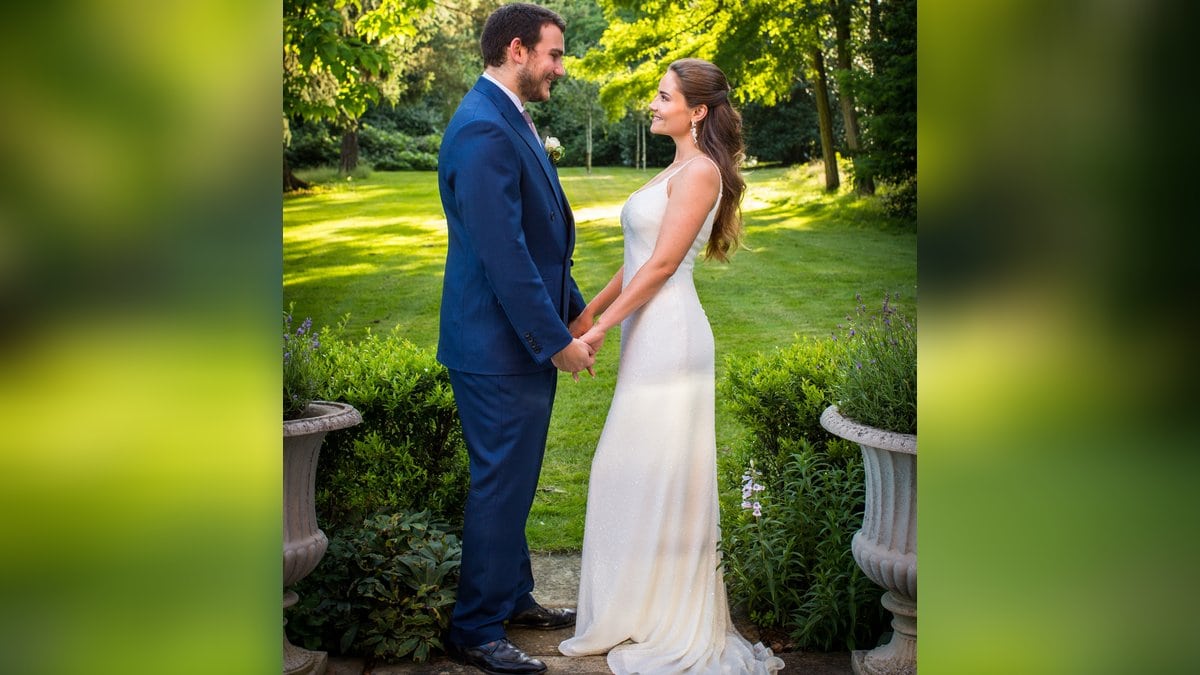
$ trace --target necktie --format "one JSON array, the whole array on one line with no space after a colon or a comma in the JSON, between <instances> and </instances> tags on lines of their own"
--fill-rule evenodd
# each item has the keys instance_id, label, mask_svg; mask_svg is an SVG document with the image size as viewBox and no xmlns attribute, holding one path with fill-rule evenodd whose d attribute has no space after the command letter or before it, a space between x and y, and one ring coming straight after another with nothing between
<instances>
[{"instance_id":1,"label":"necktie","mask_svg":"<svg viewBox=\"0 0 1200 675\"><path fill-rule=\"evenodd\" d=\"M538 138L540 144L540 138L537 131L531 116L527 109L522 109L522 115L536 138Z\"/></svg>"}]
</instances>

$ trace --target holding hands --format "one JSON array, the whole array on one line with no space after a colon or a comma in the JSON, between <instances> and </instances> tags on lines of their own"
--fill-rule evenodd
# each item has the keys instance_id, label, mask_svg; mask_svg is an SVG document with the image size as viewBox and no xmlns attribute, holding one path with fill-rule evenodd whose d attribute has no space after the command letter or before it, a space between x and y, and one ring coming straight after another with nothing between
<instances>
[{"instance_id":1,"label":"holding hands","mask_svg":"<svg viewBox=\"0 0 1200 675\"><path fill-rule=\"evenodd\" d=\"M606 331L597 325L592 325L579 339L588 344L594 352L598 352L603 345Z\"/></svg>"},{"instance_id":2,"label":"holding hands","mask_svg":"<svg viewBox=\"0 0 1200 675\"><path fill-rule=\"evenodd\" d=\"M582 340L576 338L563 349L551 358L553 365L562 371L572 373L575 380L579 381L579 371L587 370L594 377L595 350L587 343Z\"/></svg>"}]
</instances>

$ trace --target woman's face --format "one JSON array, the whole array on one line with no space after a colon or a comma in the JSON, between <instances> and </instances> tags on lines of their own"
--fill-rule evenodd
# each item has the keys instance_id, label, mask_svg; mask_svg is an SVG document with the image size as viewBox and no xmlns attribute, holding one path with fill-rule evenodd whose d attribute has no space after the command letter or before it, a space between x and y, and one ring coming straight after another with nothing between
<instances>
[{"instance_id":1,"label":"woman's face","mask_svg":"<svg viewBox=\"0 0 1200 675\"><path fill-rule=\"evenodd\" d=\"M653 133L675 137L690 133L693 109L689 108L681 91L678 77L672 70L668 70L660 80L658 92L649 107L652 116L650 130Z\"/></svg>"}]
</instances>

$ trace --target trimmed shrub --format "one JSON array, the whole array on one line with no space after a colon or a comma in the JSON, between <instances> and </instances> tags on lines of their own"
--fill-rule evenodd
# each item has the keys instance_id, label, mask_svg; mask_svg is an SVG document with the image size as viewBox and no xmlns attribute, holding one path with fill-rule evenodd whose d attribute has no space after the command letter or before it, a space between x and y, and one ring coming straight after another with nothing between
<instances>
[{"instance_id":1,"label":"trimmed shrub","mask_svg":"<svg viewBox=\"0 0 1200 675\"><path fill-rule=\"evenodd\" d=\"M791 453L789 443L804 438L818 450L825 450L828 442L836 439L822 428L818 419L825 408L834 403L831 392L834 384L840 379L844 344L833 340L807 337L772 353L726 359L725 375L719 384L721 398L754 440L747 447L735 474L741 475L741 467L753 460L758 469L769 475L777 475ZM834 452L840 451L835 442Z\"/></svg>"},{"instance_id":2,"label":"trimmed shrub","mask_svg":"<svg viewBox=\"0 0 1200 675\"><path fill-rule=\"evenodd\" d=\"M333 136L327 126L320 122L305 122L299 121L290 125L291 136L290 143L283 150L292 169L332 165L336 167L340 159L340 139Z\"/></svg>"},{"instance_id":3,"label":"trimmed shrub","mask_svg":"<svg viewBox=\"0 0 1200 675\"><path fill-rule=\"evenodd\" d=\"M319 567L296 587L301 600L288 615L287 633L307 648L364 656L382 662L394 662L405 657L423 663L434 650L444 649L440 636L447 627L455 600L462 547L456 536L447 532L447 525L426 511L416 513L376 515L330 539L329 548Z\"/></svg>"},{"instance_id":4,"label":"trimmed shrub","mask_svg":"<svg viewBox=\"0 0 1200 675\"><path fill-rule=\"evenodd\" d=\"M430 352L420 349L394 332L385 336L369 332L357 343L340 338L340 331L325 330L321 338L330 377L319 398L350 403L361 413L364 423L329 435L321 448L317 478L316 503L319 521L327 531L358 525L364 518L379 513L392 513L427 509L457 529L461 525L469 480L468 460L447 371Z\"/></svg>"},{"instance_id":5,"label":"trimmed shrub","mask_svg":"<svg viewBox=\"0 0 1200 675\"><path fill-rule=\"evenodd\" d=\"M375 170L387 171L398 170L437 170L437 157L442 137L438 134L432 134L415 138L401 132L381 129L364 123L359 129L359 145L365 159L370 162Z\"/></svg>"}]
</instances>

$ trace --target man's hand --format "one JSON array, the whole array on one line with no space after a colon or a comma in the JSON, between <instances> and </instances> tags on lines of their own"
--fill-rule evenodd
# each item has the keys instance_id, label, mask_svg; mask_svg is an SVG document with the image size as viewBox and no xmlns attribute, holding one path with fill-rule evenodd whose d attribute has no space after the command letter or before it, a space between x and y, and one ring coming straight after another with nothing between
<instances>
[{"instance_id":1,"label":"man's hand","mask_svg":"<svg viewBox=\"0 0 1200 675\"><path fill-rule=\"evenodd\" d=\"M586 370L594 376L592 368L595 362L594 350L585 342L576 338L562 350L553 356L551 362L560 370L571 373L578 382L578 372Z\"/></svg>"}]
</instances>

